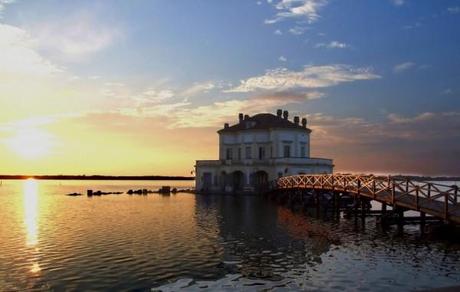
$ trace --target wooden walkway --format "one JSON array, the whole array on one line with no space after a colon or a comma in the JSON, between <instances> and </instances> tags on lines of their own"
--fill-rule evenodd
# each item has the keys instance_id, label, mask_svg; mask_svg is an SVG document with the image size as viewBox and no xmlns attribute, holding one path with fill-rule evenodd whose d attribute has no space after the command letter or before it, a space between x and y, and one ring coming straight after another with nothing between
<instances>
[{"instance_id":1,"label":"wooden walkway","mask_svg":"<svg viewBox=\"0 0 460 292\"><path fill-rule=\"evenodd\" d=\"M460 224L460 203L458 205L459 187L455 185L451 186L435 183L396 178L390 176L386 177L370 175L329 174L327 175L297 175L282 177L276 180L274 186L275 189L304 189L325 190L335 192L348 192L360 197L371 199L395 207L400 207L425 213L452 223Z\"/></svg>"}]
</instances>

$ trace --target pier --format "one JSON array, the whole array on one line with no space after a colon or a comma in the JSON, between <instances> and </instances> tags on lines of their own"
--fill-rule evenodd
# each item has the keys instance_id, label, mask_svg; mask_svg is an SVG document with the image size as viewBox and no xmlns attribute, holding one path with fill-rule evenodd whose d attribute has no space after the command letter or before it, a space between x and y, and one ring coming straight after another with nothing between
<instances>
[{"instance_id":1,"label":"pier","mask_svg":"<svg viewBox=\"0 0 460 292\"><path fill-rule=\"evenodd\" d=\"M460 224L460 206L458 202L458 185L449 185L390 176L359 175L341 174L325 174L323 175L294 175L282 177L273 181L269 195L279 201L285 201L301 203L313 201L318 206L322 200L339 212L344 205L348 203L347 212L362 217L379 214L383 220L387 217L387 206L393 207L391 220L402 226L407 218L407 223L419 223L423 227L426 221L441 220L447 223ZM373 200L382 203L382 210L370 210L370 204ZM413 217L405 218L403 213L410 210L420 212L420 217Z\"/></svg>"}]
</instances>

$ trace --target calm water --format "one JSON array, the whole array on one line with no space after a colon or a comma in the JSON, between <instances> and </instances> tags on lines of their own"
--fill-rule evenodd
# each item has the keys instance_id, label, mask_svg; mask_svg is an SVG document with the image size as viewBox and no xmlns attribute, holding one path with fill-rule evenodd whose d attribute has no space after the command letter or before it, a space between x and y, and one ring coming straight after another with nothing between
<instances>
[{"instance_id":1,"label":"calm water","mask_svg":"<svg viewBox=\"0 0 460 292\"><path fill-rule=\"evenodd\" d=\"M4 181L0 189L0 291L148 290L152 288L167 291L183 288L189 290L302 290L403 291L460 284L460 246L448 242L419 240L416 227L405 227L405 236L395 236L393 231L383 233L376 228L374 219L368 219L365 228L353 224L354 220L326 221L305 216L256 197L206 196L183 194L164 196L153 194L147 196L111 195L91 198L65 196L66 193L84 192L88 189L108 191L125 191L137 188L157 189L161 185L184 187L192 186L193 182L143 182L29 181Z\"/></svg>"}]
</instances>

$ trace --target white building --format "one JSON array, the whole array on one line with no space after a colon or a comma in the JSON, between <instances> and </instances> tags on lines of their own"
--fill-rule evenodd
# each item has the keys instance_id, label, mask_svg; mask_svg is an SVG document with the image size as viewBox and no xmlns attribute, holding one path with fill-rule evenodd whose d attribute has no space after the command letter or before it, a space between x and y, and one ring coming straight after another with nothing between
<instances>
[{"instance_id":1,"label":"white building","mask_svg":"<svg viewBox=\"0 0 460 292\"><path fill-rule=\"evenodd\" d=\"M239 114L239 122L231 126L226 123L223 129L219 130L219 160L196 160L196 188L198 192L232 193L239 192L256 193L262 191L268 187L268 182L283 176L297 174L332 173L333 169L333 163L331 159L317 158L310 158L310 136L311 130L307 128L307 121L304 117L300 124L299 117L294 117L293 121L288 121L288 111L277 110L277 114L263 113L252 116Z\"/></svg>"}]
</instances>

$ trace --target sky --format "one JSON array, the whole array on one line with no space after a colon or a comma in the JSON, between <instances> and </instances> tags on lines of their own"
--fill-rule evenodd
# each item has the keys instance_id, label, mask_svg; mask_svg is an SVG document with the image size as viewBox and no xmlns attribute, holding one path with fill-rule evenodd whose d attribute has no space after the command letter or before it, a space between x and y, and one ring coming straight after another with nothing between
<instances>
[{"instance_id":1,"label":"sky","mask_svg":"<svg viewBox=\"0 0 460 292\"><path fill-rule=\"evenodd\" d=\"M335 172L383 173L437 175L460 175L460 0L262 0L214 1L208 0L64 1L0 0L0 173L7 174L190 175L196 160L218 158L218 137L216 132L225 122L236 123L240 112L251 115L263 112L274 112L279 108L289 110L291 118L296 115L307 118L311 134L312 157L334 158Z\"/></svg>"}]
</instances>

